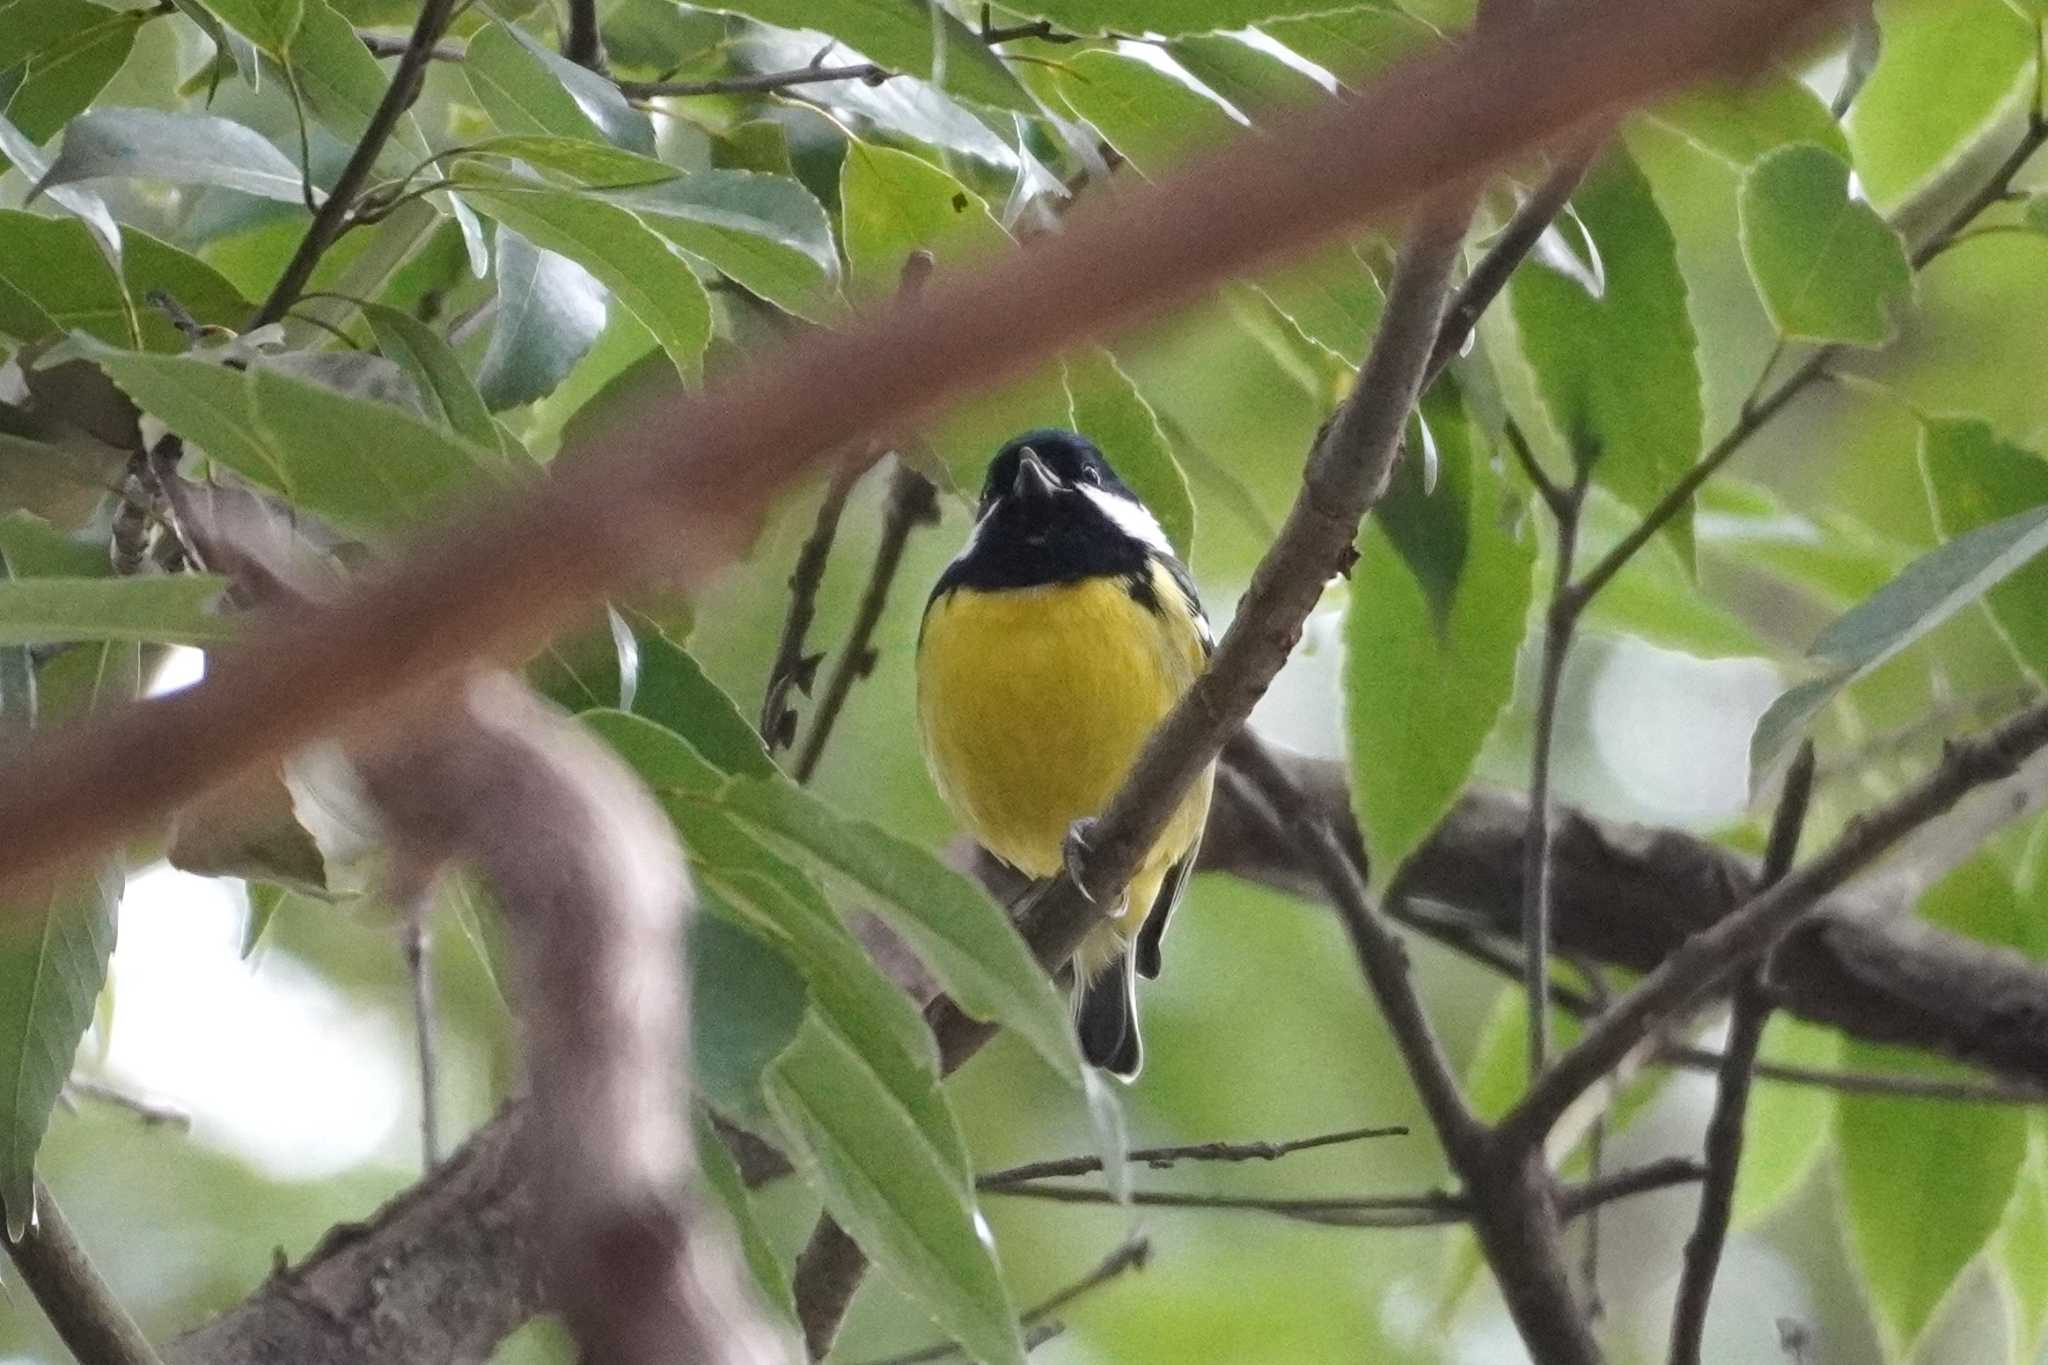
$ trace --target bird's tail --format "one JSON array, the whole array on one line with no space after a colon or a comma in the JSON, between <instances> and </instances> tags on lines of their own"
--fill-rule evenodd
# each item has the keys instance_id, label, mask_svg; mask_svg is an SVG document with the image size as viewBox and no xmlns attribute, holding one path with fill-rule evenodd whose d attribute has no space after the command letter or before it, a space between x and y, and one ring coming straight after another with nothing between
<instances>
[{"instance_id":1,"label":"bird's tail","mask_svg":"<svg viewBox=\"0 0 2048 1365\"><path fill-rule=\"evenodd\" d=\"M1124 953L1080 988L1076 1013L1077 1034L1087 1062L1127 1081L1136 1078L1142 1066L1143 1054L1135 1003L1135 983L1130 955Z\"/></svg>"}]
</instances>

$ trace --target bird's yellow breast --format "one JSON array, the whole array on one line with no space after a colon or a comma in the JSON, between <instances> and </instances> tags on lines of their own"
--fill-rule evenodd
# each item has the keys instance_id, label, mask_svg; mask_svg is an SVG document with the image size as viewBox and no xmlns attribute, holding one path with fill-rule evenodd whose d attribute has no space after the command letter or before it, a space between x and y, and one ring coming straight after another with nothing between
<instances>
[{"instance_id":1,"label":"bird's yellow breast","mask_svg":"<svg viewBox=\"0 0 2048 1365\"><path fill-rule=\"evenodd\" d=\"M934 601L925 620L918 658L920 727L927 760L942 796L968 831L994 854L1031 877L1050 877L1062 868L1064 839L1074 820L1099 814L1123 780L1152 729L1191 684L1205 655L1194 621L1175 609L1156 613L1133 599L1123 580L1093 577L1071 583L994 591L954 589ZM1206 815L1210 785L1206 777L1190 795L1134 878L1125 933L1148 911L1164 873L1195 843ZM1180 601L1171 580L1155 568L1155 594L1163 604Z\"/></svg>"}]
</instances>

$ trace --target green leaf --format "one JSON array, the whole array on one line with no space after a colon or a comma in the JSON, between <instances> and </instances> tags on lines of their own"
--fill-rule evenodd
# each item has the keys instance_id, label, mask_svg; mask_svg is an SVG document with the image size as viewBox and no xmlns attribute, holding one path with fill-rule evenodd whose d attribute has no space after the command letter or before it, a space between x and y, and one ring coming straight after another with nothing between
<instances>
[{"instance_id":1,"label":"green leaf","mask_svg":"<svg viewBox=\"0 0 2048 1365\"><path fill-rule=\"evenodd\" d=\"M1810 722L1844 686L1874 669L2010 577L2048 547L2048 503L1971 529L1916 559L1876 593L1834 621L1809 648L1808 657L1826 666L1827 671L1782 693L1759 720L1751 741L1752 787L1763 784Z\"/></svg>"},{"instance_id":2,"label":"green leaf","mask_svg":"<svg viewBox=\"0 0 2048 1365\"><path fill-rule=\"evenodd\" d=\"M1388 4L1365 4L1347 8L1293 7L1299 17L1285 17L1258 24L1261 31L1326 70L1351 90L1362 88L1401 60L1442 43L1442 35L1430 24Z\"/></svg>"},{"instance_id":3,"label":"green leaf","mask_svg":"<svg viewBox=\"0 0 2048 1365\"><path fill-rule=\"evenodd\" d=\"M1582 279L1539 256L1516 273L1510 292L1513 317L1549 418L1575 458L1594 460L1594 479L1640 511L1653 507L1699 457L1703 416L1695 337L1672 231L1655 203L1647 180L1627 153L1617 148L1590 173L1572 204L1597 250L1603 290L1596 298ZM1669 522L1666 531L1687 566L1694 562L1690 507Z\"/></svg>"},{"instance_id":4,"label":"green leaf","mask_svg":"<svg viewBox=\"0 0 2048 1365\"><path fill-rule=\"evenodd\" d=\"M904 264L913 250L928 249L942 264L971 263L991 257L1010 245L1010 240L981 199L948 173L908 153L850 140L841 172L842 234L854 288L862 298L893 295L898 289Z\"/></svg>"},{"instance_id":5,"label":"green leaf","mask_svg":"<svg viewBox=\"0 0 2048 1365\"><path fill-rule=\"evenodd\" d=\"M649 619L628 614L638 652L638 670L631 711L677 734L705 759L725 774L763 778L777 776L778 770L753 726L746 720L730 697L707 677L695 659Z\"/></svg>"},{"instance_id":6,"label":"green leaf","mask_svg":"<svg viewBox=\"0 0 2048 1365\"><path fill-rule=\"evenodd\" d=\"M1185 559L1191 554L1196 512L1187 483L1154 411L1107 350L1088 346L1067 355L1062 362L1072 428L1094 440L1116 472L1156 516L1174 549Z\"/></svg>"},{"instance_id":7,"label":"green leaf","mask_svg":"<svg viewBox=\"0 0 2048 1365\"><path fill-rule=\"evenodd\" d=\"M74 219L47 218L17 210L0 210L0 332L27 343L47 339L66 331L81 330L113 345L129 344L127 300L120 281L86 225Z\"/></svg>"},{"instance_id":8,"label":"green leaf","mask_svg":"<svg viewBox=\"0 0 2048 1365\"><path fill-rule=\"evenodd\" d=\"M1060 89L1075 113L1094 126L1104 139L1146 176L1155 177L1193 151L1221 145L1243 129L1227 109L1183 81L1143 61L1107 50L1086 50L1065 62L1060 69Z\"/></svg>"},{"instance_id":9,"label":"green leaf","mask_svg":"<svg viewBox=\"0 0 2048 1365\"><path fill-rule=\"evenodd\" d=\"M651 158L654 152L652 130L646 116L628 105L613 84L545 49L514 25L490 22L469 41L463 69L480 104L504 134L549 136L599 144L614 144Z\"/></svg>"},{"instance_id":10,"label":"green leaf","mask_svg":"<svg viewBox=\"0 0 2048 1365\"><path fill-rule=\"evenodd\" d=\"M92 192L75 187L57 187L49 191L49 198L63 207L91 230L97 244L108 262L118 267L122 254L122 230L101 198ZM0 117L0 158L10 162L31 183L47 171L48 163L36 144L4 117Z\"/></svg>"},{"instance_id":11,"label":"green leaf","mask_svg":"<svg viewBox=\"0 0 2048 1365\"><path fill-rule=\"evenodd\" d=\"M0 581L0 645L51 644L84 640L112 640L204 645L227 642L236 633L230 620L211 611L226 585L224 580L208 574L123 578L42 577Z\"/></svg>"},{"instance_id":12,"label":"green leaf","mask_svg":"<svg viewBox=\"0 0 2048 1365\"><path fill-rule=\"evenodd\" d=\"M1758 1222L1792 1197L1830 1149L1835 1108L1834 1096L1822 1086L1777 1082L1759 1076L1754 1085L1745 1117L1743 1152L1734 1196L1732 1223L1738 1229ZM1841 1068L1841 1032L1804 1021L1780 1011L1770 1016L1758 1058L1764 1062L1828 1070Z\"/></svg>"},{"instance_id":13,"label":"green leaf","mask_svg":"<svg viewBox=\"0 0 2048 1365\"><path fill-rule=\"evenodd\" d=\"M707 294L686 263L656 234L630 212L600 200L532 182L491 174L475 167L461 167L455 174L481 210L538 246L568 257L592 273L654 335L685 380L693 383L701 373L702 358L711 333L711 311Z\"/></svg>"},{"instance_id":14,"label":"green leaf","mask_svg":"<svg viewBox=\"0 0 2048 1365\"><path fill-rule=\"evenodd\" d=\"M782 954L734 918L714 910L715 894L691 921L688 939L693 1080L700 1093L720 1112L739 1123L765 1129L773 1123L762 1097L764 1072L790 1044L807 1014L807 990L802 977Z\"/></svg>"},{"instance_id":15,"label":"green leaf","mask_svg":"<svg viewBox=\"0 0 2048 1365\"><path fill-rule=\"evenodd\" d=\"M798 1324L797 1310L789 1276L761 1219L732 1154L707 1115L700 1109L694 1116L694 1134L698 1164L705 1183L726 1212L743 1258L751 1271L757 1290L781 1327L794 1329Z\"/></svg>"},{"instance_id":16,"label":"green leaf","mask_svg":"<svg viewBox=\"0 0 2048 1365\"><path fill-rule=\"evenodd\" d=\"M1441 482L1429 499L1462 517L1462 560L1451 571L1446 610L1439 610L1397 550L1392 526L1376 517L1363 538L1345 623L1344 688L1354 803L1378 885L1384 886L1455 801L1513 689L1516 658L1525 633L1534 560L1533 544L1520 543L1502 522L1503 488L1483 448L1470 442L1462 421L1438 404L1430 417L1442 448Z\"/></svg>"},{"instance_id":17,"label":"green leaf","mask_svg":"<svg viewBox=\"0 0 2048 1365\"><path fill-rule=\"evenodd\" d=\"M23 0L12 6L0 7L0 34L21 26L31 43L42 37L50 40L13 61L0 54L0 109L31 143L42 144L82 112L126 63L142 25L152 16L145 10L110 11L106 7L55 0ZM10 92L8 68L25 61ZM20 165L21 159L10 151L7 155Z\"/></svg>"},{"instance_id":18,"label":"green leaf","mask_svg":"<svg viewBox=\"0 0 2048 1365\"><path fill-rule=\"evenodd\" d=\"M880 971L816 888L784 863L757 871L700 863L700 874L803 974L812 1008L873 1072L964 1187L970 1172L965 1142L951 1106L940 1086L939 1058L932 1034L916 1004ZM748 839L734 828L718 839L705 834L707 819L724 819L715 809L680 807L677 826L696 858L729 856L738 840ZM744 857L758 863L777 859L750 839Z\"/></svg>"},{"instance_id":19,"label":"green leaf","mask_svg":"<svg viewBox=\"0 0 2048 1365\"><path fill-rule=\"evenodd\" d=\"M295 506L352 529L384 530L428 516L459 491L475 486L482 472L504 468L499 454L469 445L388 404L345 396L322 386L260 367L243 374L197 358L108 353L95 357L109 375L147 411L245 477L284 495Z\"/></svg>"},{"instance_id":20,"label":"green leaf","mask_svg":"<svg viewBox=\"0 0 2048 1365\"><path fill-rule=\"evenodd\" d=\"M536 133L497 136L466 145L458 151L461 156L488 156L520 161L539 170L555 173L582 187L616 188L655 184L679 177L683 171L654 158L583 138Z\"/></svg>"},{"instance_id":21,"label":"green leaf","mask_svg":"<svg viewBox=\"0 0 2048 1365\"><path fill-rule=\"evenodd\" d=\"M971 1193L924 1141L913 1123L865 1064L824 1026L812 1019L767 1074L768 1097L801 1170L819 1189L827 1207L897 1287L919 1301L972 1358L995 1365L1023 1365L1025 1357L1013 1307L977 1217Z\"/></svg>"},{"instance_id":22,"label":"green leaf","mask_svg":"<svg viewBox=\"0 0 2048 1365\"><path fill-rule=\"evenodd\" d=\"M602 284L584 267L558 253L542 250L514 231L502 226L497 235L496 285L499 303L491 335L479 369L477 387L488 409L496 411L532 402L553 392L603 333L610 311Z\"/></svg>"},{"instance_id":23,"label":"green leaf","mask_svg":"<svg viewBox=\"0 0 2048 1365\"><path fill-rule=\"evenodd\" d=\"M2035 34L2032 21L2001 0L1955 0L1930 7L1907 0L1884 0L1875 10L1881 37L1879 60L1848 112L1846 123L1858 175L1871 201L1884 211L1896 207L1945 169L2008 108L2008 102L2030 83Z\"/></svg>"},{"instance_id":24,"label":"green leaf","mask_svg":"<svg viewBox=\"0 0 2048 1365\"><path fill-rule=\"evenodd\" d=\"M1850 166L1827 149L1809 145L1784 146L1757 162L1743 181L1740 200L1741 248L1770 318L1782 338L1879 346L1896 336L1898 315L1912 298L1913 278L1902 238L1868 204L1850 196Z\"/></svg>"},{"instance_id":25,"label":"green leaf","mask_svg":"<svg viewBox=\"0 0 2048 1365\"><path fill-rule=\"evenodd\" d=\"M790 852L829 882L850 885L865 895L867 906L906 940L962 1008L978 1018L992 1019L1022 1036L1060 1076L1078 1085L1080 1072L1076 1047L1065 1007L1001 908L977 884L946 866L931 853L867 823L846 817L806 791L782 780L735 779L723 793L722 807Z\"/></svg>"},{"instance_id":26,"label":"green leaf","mask_svg":"<svg viewBox=\"0 0 2048 1365\"><path fill-rule=\"evenodd\" d=\"M160 309L150 304L151 295L160 292L174 301L197 321L208 326L236 329L243 327L256 308L224 275L203 260L131 226L123 230L122 264L128 295L134 302L147 350L182 352L189 342Z\"/></svg>"},{"instance_id":27,"label":"green leaf","mask_svg":"<svg viewBox=\"0 0 2048 1365\"><path fill-rule=\"evenodd\" d=\"M1353 366L1360 364L1377 329L1386 300L1374 273L1352 245L1339 244L1260 277L1256 286L1303 336Z\"/></svg>"},{"instance_id":28,"label":"green leaf","mask_svg":"<svg viewBox=\"0 0 2048 1365\"><path fill-rule=\"evenodd\" d=\"M2038 1119L2029 1124L2028 1153L1995 1240L1996 1254L2017 1311L2015 1362L2031 1362L2039 1359L2044 1329L2048 1327L2048 1137Z\"/></svg>"},{"instance_id":29,"label":"green leaf","mask_svg":"<svg viewBox=\"0 0 2048 1365\"><path fill-rule=\"evenodd\" d=\"M802 183L790 177L735 170L704 170L677 180L608 196L679 247L769 301L798 316L819 321L835 320L844 312L836 293L840 270L838 253L824 208Z\"/></svg>"},{"instance_id":30,"label":"green leaf","mask_svg":"<svg viewBox=\"0 0 2048 1365\"><path fill-rule=\"evenodd\" d=\"M1824 101L1805 83L1792 74L1777 72L1738 85L1716 84L1695 88L1652 109L1648 117L1673 129L1692 144L1733 165L1745 168L1787 143L1813 143L1846 161L1850 155L1847 139Z\"/></svg>"},{"instance_id":31,"label":"green leaf","mask_svg":"<svg viewBox=\"0 0 2048 1365\"><path fill-rule=\"evenodd\" d=\"M250 882L247 886L248 912L244 922L240 956L246 961L261 943L280 910L293 893L283 886L261 882Z\"/></svg>"},{"instance_id":32,"label":"green leaf","mask_svg":"<svg viewBox=\"0 0 2048 1365\"><path fill-rule=\"evenodd\" d=\"M2048 462L2032 451L1999 439L1986 422L1974 419L1930 419L1923 422L1919 454L1937 527L1944 538L1952 539L1999 520L2048 506ZM2020 568L1985 594L1982 602L2024 669L2037 681L2048 677L2048 561L2037 561Z\"/></svg>"},{"instance_id":33,"label":"green leaf","mask_svg":"<svg viewBox=\"0 0 2048 1365\"><path fill-rule=\"evenodd\" d=\"M2012 1197L2028 1143L2026 1110L2013 1106L1846 1094L1838 1098L1840 1192L1852 1255L1859 1266L1889 1358L1902 1358L1909 1353L1947 1292L1996 1231ZM1980 939L2011 945L2022 920L2010 881L1989 855L1964 864L1924 896L1919 913L1933 924ZM1844 1065L1855 1071L1941 1077L1965 1074L1964 1068L1921 1052L1852 1040L1844 1044Z\"/></svg>"},{"instance_id":34,"label":"green leaf","mask_svg":"<svg viewBox=\"0 0 2048 1365\"><path fill-rule=\"evenodd\" d=\"M432 328L407 313L379 304L367 304L361 310L384 357L398 365L413 381L430 414L454 434L485 450L498 444L498 431L484 402L448 343Z\"/></svg>"},{"instance_id":35,"label":"green leaf","mask_svg":"<svg viewBox=\"0 0 2048 1365\"><path fill-rule=\"evenodd\" d=\"M783 28L821 31L846 43L862 56L887 69L926 78L934 77L936 52L943 45L942 88L963 99L986 106L1036 116L1040 110L999 57L976 34L945 9L922 0L713 0L704 7L741 15ZM845 61L847 54L839 53L828 60Z\"/></svg>"},{"instance_id":36,"label":"green leaf","mask_svg":"<svg viewBox=\"0 0 2048 1365\"><path fill-rule=\"evenodd\" d=\"M207 114L131 108L97 108L84 113L67 125L59 156L36 184L36 194L54 186L99 178L143 179L194 185L216 186L286 203L302 204L303 187L298 167L266 139L244 124Z\"/></svg>"},{"instance_id":37,"label":"green leaf","mask_svg":"<svg viewBox=\"0 0 2048 1365\"><path fill-rule=\"evenodd\" d=\"M1267 112L1311 106L1329 98L1329 93L1316 79L1272 54L1229 34L1192 35L1167 44L1165 49L1178 65L1256 123Z\"/></svg>"},{"instance_id":38,"label":"green leaf","mask_svg":"<svg viewBox=\"0 0 2048 1365\"><path fill-rule=\"evenodd\" d=\"M324 0L306 0L301 23L292 40L287 64L294 82L314 116L344 143L353 146L366 134L389 85L390 76L357 36L354 27ZM376 164L386 174L406 174L427 157L429 148L412 113L402 114Z\"/></svg>"},{"instance_id":39,"label":"green leaf","mask_svg":"<svg viewBox=\"0 0 2048 1365\"><path fill-rule=\"evenodd\" d=\"M1318 13L1338 7L1343 0L1032 0L1009 7L1028 16L1050 19L1060 30L1089 34L1120 33L1154 33L1166 37L1244 28L1282 16ZM1364 8L1387 11L1392 6L1373 4Z\"/></svg>"},{"instance_id":40,"label":"green leaf","mask_svg":"<svg viewBox=\"0 0 2048 1365\"><path fill-rule=\"evenodd\" d=\"M289 50L302 22L305 0L202 0L203 4L226 26L243 35L273 58L282 60Z\"/></svg>"},{"instance_id":41,"label":"green leaf","mask_svg":"<svg viewBox=\"0 0 2048 1365\"><path fill-rule=\"evenodd\" d=\"M61 1087L68 1079L79 1040L91 1022L115 939L115 912L125 879L118 857L85 870L71 870L45 883L34 906L16 905L10 912L10 923L24 927L0 938L0 1205L4 1205L8 1237L19 1239L32 1215L34 1159ZM108 642L70 649L44 662L37 675L38 725L53 725L135 697L140 687L140 656L137 644Z\"/></svg>"}]
</instances>

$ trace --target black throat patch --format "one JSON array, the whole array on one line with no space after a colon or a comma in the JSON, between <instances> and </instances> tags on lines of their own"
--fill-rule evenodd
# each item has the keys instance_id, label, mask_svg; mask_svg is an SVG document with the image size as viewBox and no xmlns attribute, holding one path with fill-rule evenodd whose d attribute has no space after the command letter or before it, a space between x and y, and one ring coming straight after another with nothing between
<instances>
[{"instance_id":1,"label":"black throat patch","mask_svg":"<svg viewBox=\"0 0 2048 1365\"><path fill-rule=\"evenodd\" d=\"M1080 489L1062 489L1047 496L1029 499L998 497L978 527L970 547L948 566L933 589L933 600L960 587L989 591L1045 586L1095 577L1120 577L1132 585L1132 596L1155 611L1158 607L1151 585L1148 548L1117 525Z\"/></svg>"}]
</instances>

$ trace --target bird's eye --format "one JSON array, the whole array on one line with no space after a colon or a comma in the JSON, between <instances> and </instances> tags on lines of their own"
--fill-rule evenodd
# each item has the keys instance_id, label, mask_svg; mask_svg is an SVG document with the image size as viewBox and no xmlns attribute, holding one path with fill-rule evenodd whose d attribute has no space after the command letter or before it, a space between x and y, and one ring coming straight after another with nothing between
<instances>
[{"instance_id":1,"label":"bird's eye","mask_svg":"<svg viewBox=\"0 0 2048 1365\"><path fill-rule=\"evenodd\" d=\"M1092 466L1086 466L1080 472L1080 480L1089 485L1097 487L1102 487L1102 478L1099 470Z\"/></svg>"}]
</instances>

